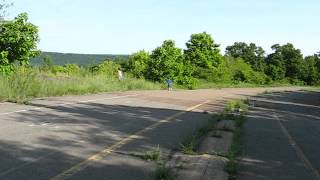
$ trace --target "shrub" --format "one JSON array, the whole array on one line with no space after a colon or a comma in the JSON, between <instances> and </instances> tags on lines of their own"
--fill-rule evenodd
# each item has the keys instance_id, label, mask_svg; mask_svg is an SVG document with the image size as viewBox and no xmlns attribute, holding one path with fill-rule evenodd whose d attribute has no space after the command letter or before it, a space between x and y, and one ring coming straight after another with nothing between
<instances>
[{"instance_id":1,"label":"shrub","mask_svg":"<svg viewBox=\"0 0 320 180\"><path fill-rule=\"evenodd\" d=\"M80 71L80 67L76 64L67 64L63 66L64 70L64 72L68 74L69 75L74 74L78 74Z\"/></svg>"},{"instance_id":2,"label":"shrub","mask_svg":"<svg viewBox=\"0 0 320 180\"><path fill-rule=\"evenodd\" d=\"M109 60L107 60L105 61L99 65L98 66L98 72L103 74L107 76L108 77L115 77L117 76L117 72L120 67L120 65Z\"/></svg>"},{"instance_id":3,"label":"shrub","mask_svg":"<svg viewBox=\"0 0 320 180\"><path fill-rule=\"evenodd\" d=\"M141 78L145 77L146 73L146 72L148 69L148 64L150 60L150 55L148 52L144 51L140 51L136 53L135 53L129 57L128 66L129 70L135 77L140 78Z\"/></svg>"}]
</instances>

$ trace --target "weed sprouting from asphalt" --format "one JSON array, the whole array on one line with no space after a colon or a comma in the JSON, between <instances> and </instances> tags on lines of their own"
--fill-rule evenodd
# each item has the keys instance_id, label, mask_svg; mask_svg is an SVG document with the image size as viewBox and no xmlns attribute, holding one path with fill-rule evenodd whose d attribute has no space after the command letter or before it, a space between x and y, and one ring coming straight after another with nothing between
<instances>
[{"instance_id":1,"label":"weed sprouting from asphalt","mask_svg":"<svg viewBox=\"0 0 320 180\"><path fill-rule=\"evenodd\" d=\"M225 109L222 113L214 115L205 125L200 127L196 129L194 133L186 137L181 144L181 151L186 154L195 155L198 153L196 151L203 138L208 135L208 133L212 132L210 136L212 137L221 138L222 136L221 131L229 131L233 133L233 138L232 143L229 150L227 154L225 154L218 152L210 152L210 154L218 156L222 156L228 159L228 161L225 167L225 171L229 173L230 178L235 177L238 170L238 162L237 158L241 155L241 142L240 140L242 132L242 127L244 123L245 119L245 114L248 110L249 106L249 100L248 99L244 100L235 100L231 101L226 105ZM157 172L157 179L161 179L161 177L169 177L168 180L172 176L167 174L171 171L168 167L162 165L158 167ZM229 120L234 121L234 127L226 124L218 130L216 126L218 122L223 120Z\"/></svg>"},{"instance_id":2,"label":"weed sprouting from asphalt","mask_svg":"<svg viewBox=\"0 0 320 180\"><path fill-rule=\"evenodd\" d=\"M238 162L237 157L241 155L241 141L242 127L244 123L245 119L244 113L248 110L249 105L249 100L242 101L238 100L240 101L235 101L238 103L230 103L228 108L228 106L225 108L234 110L228 113L233 113L234 111L238 111L238 110L234 108L241 108L245 110L243 111L242 111L234 116L235 125L236 127L234 131L233 140L230 148L226 157L227 157L229 161L228 162L225 167L225 171L229 173L230 177L235 177L238 171ZM229 107L233 107L233 109L231 108Z\"/></svg>"},{"instance_id":3,"label":"weed sprouting from asphalt","mask_svg":"<svg viewBox=\"0 0 320 180\"><path fill-rule=\"evenodd\" d=\"M191 154L193 155L197 153L195 152L201 141L210 131L214 130L217 120L215 119L210 119L204 126L200 127L191 135L187 136L181 144L181 151L186 154Z\"/></svg>"},{"instance_id":4,"label":"weed sprouting from asphalt","mask_svg":"<svg viewBox=\"0 0 320 180\"><path fill-rule=\"evenodd\" d=\"M193 136L190 136L186 137L184 141L180 144L181 148L181 150L183 153L192 155L196 154L195 151L196 144L198 143L196 138Z\"/></svg>"},{"instance_id":5,"label":"weed sprouting from asphalt","mask_svg":"<svg viewBox=\"0 0 320 180\"><path fill-rule=\"evenodd\" d=\"M144 160L159 162L161 159L161 151L159 145L158 147L152 150L146 152L142 157Z\"/></svg>"},{"instance_id":6,"label":"weed sprouting from asphalt","mask_svg":"<svg viewBox=\"0 0 320 180\"><path fill-rule=\"evenodd\" d=\"M238 127L234 133L233 141L231 146L228 152L227 157L229 160L225 168L226 172L227 172L232 176L236 175L238 171L238 163L237 158L240 154L241 156L241 144L240 140L241 134L241 129L239 128Z\"/></svg>"},{"instance_id":7,"label":"weed sprouting from asphalt","mask_svg":"<svg viewBox=\"0 0 320 180\"><path fill-rule=\"evenodd\" d=\"M225 108L225 111L226 113L237 112L241 113L242 112L248 111L248 108L249 100L233 100L228 102Z\"/></svg>"},{"instance_id":8,"label":"weed sprouting from asphalt","mask_svg":"<svg viewBox=\"0 0 320 180\"><path fill-rule=\"evenodd\" d=\"M162 164L158 166L155 172L155 179L158 180L175 180L177 176L177 175L173 170L173 169L169 167L164 164Z\"/></svg>"},{"instance_id":9,"label":"weed sprouting from asphalt","mask_svg":"<svg viewBox=\"0 0 320 180\"><path fill-rule=\"evenodd\" d=\"M132 155L140 158L147 161L151 161L156 163L156 169L152 176L153 176L155 180L175 180L177 176L177 173L171 167L167 165L166 161L163 158L162 160L161 150L159 146L159 144L157 147L151 150L146 152L143 154L132 154Z\"/></svg>"}]
</instances>

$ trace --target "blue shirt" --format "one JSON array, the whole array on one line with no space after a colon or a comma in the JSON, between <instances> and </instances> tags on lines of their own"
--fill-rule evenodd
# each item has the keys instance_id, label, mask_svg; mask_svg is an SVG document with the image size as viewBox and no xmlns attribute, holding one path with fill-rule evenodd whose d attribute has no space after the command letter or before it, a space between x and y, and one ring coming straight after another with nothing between
<instances>
[{"instance_id":1,"label":"blue shirt","mask_svg":"<svg viewBox=\"0 0 320 180\"><path fill-rule=\"evenodd\" d=\"M173 83L174 82L170 79L169 79L167 80L166 80L168 85L172 85Z\"/></svg>"}]
</instances>

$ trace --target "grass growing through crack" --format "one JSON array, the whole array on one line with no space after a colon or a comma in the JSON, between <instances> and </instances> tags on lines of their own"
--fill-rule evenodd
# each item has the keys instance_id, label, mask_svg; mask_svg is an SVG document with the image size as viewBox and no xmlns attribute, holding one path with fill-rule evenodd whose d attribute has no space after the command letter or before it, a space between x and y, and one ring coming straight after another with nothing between
<instances>
[{"instance_id":1,"label":"grass growing through crack","mask_svg":"<svg viewBox=\"0 0 320 180\"><path fill-rule=\"evenodd\" d=\"M155 148L154 148L151 150L147 151L144 153L143 154L139 153L130 153L131 156L137 157L147 161L153 161L158 163L161 162L161 151L159 146Z\"/></svg>"},{"instance_id":2,"label":"grass growing through crack","mask_svg":"<svg viewBox=\"0 0 320 180\"><path fill-rule=\"evenodd\" d=\"M247 99L245 100L232 100L228 102L224 110L226 114L227 113L230 113L239 112L239 113L248 111L249 104L249 100Z\"/></svg>"},{"instance_id":3,"label":"grass growing through crack","mask_svg":"<svg viewBox=\"0 0 320 180\"><path fill-rule=\"evenodd\" d=\"M232 114L233 118L236 127L234 131L233 140L230 148L227 155L228 160L229 160L227 164L226 163L225 171L229 173L231 180L237 174L238 170L238 164L237 157L242 154L241 153L241 141L242 127L244 123L245 119L244 115L247 110L248 112L248 107L249 101L247 100L243 101L239 100L231 102L227 105L226 110L227 113ZM243 109L243 111L239 111L239 109Z\"/></svg>"},{"instance_id":4,"label":"grass growing through crack","mask_svg":"<svg viewBox=\"0 0 320 180\"><path fill-rule=\"evenodd\" d=\"M216 138L222 137L221 132L216 129L216 123L220 121L226 119L235 121L235 130L229 126L225 126L220 130L228 131L232 131L234 134L232 143L227 155L223 154L219 152L211 152L218 156L224 156L229 160L225 168L226 172L228 172L231 178L237 173L238 167L237 157L241 154L241 143L240 145L241 127L243 126L245 118L244 117L245 112L248 110L248 100L236 100L228 103L224 112L220 114L214 115L212 119L208 120L206 124L196 129L195 133L186 137L184 141L181 144L181 151L186 154L194 155L197 154L196 150L204 137L208 135L209 132L212 132L211 136ZM155 180L172 180L176 178L176 174L173 169L161 161L160 161L156 170L155 175ZM147 159L155 159L153 153L146 153Z\"/></svg>"},{"instance_id":5,"label":"grass growing through crack","mask_svg":"<svg viewBox=\"0 0 320 180\"><path fill-rule=\"evenodd\" d=\"M140 155L136 154L134 156L138 157L147 161L151 161L155 162L157 166L155 171L153 175L155 180L175 180L177 176L176 172L170 167L167 164L162 158L161 151L159 145L155 148Z\"/></svg>"},{"instance_id":6,"label":"grass growing through crack","mask_svg":"<svg viewBox=\"0 0 320 180\"><path fill-rule=\"evenodd\" d=\"M241 129L237 128L235 132L234 130L234 134L233 141L227 155L227 157L229 160L225 168L226 172L227 172L232 176L233 176L237 173L238 169L238 165L237 158L241 153L241 145L240 141L241 133Z\"/></svg>"},{"instance_id":7,"label":"grass growing through crack","mask_svg":"<svg viewBox=\"0 0 320 180\"><path fill-rule=\"evenodd\" d=\"M172 168L164 164L159 164L155 172L155 179L158 180L175 180L177 176L177 175Z\"/></svg>"},{"instance_id":8,"label":"grass growing through crack","mask_svg":"<svg viewBox=\"0 0 320 180\"><path fill-rule=\"evenodd\" d=\"M181 149L183 153L193 155L197 153L195 152L201 141L210 131L214 130L217 120L215 119L210 119L205 125L197 129L196 132L191 135L187 136L181 144Z\"/></svg>"},{"instance_id":9,"label":"grass growing through crack","mask_svg":"<svg viewBox=\"0 0 320 180\"><path fill-rule=\"evenodd\" d=\"M141 157L145 160L149 161L153 161L157 162L161 161L161 151L159 147L159 145L156 149L149 151L148 151Z\"/></svg>"}]
</instances>

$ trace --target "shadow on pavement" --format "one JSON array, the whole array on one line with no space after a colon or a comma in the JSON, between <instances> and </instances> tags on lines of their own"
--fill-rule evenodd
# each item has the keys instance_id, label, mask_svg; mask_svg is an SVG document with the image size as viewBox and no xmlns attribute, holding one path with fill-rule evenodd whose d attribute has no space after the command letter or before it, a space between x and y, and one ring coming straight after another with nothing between
<instances>
[{"instance_id":1,"label":"shadow on pavement","mask_svg":"<svg viewBox=\"0 0 320 180\"><path fill-rule=\"evenodd\" d=\"M99 152L104 149L109 147L127 137L168 117L185 111L156 108L124 106L122 105L108 105L96 103L87 103L68 106L53 106L44 110L34 110L8 116L2 120L12 127L2 129L0 144L0 179L49 179L78 163ZM142 153L155 147L159 146L165 154L169 154L171 150L179 148L180 142L197 128L207 122L211 115L200 112L187 112L169 122L165 122L156 128L145 132L135 139L118 148L117 151L123 151L129 154L138 152ZM142 161L135 157L114 153L93 164L88 167L85 171L81 171L79 175L75 174L74 179L87 179L90 177L93 179L149 179L151 173L154 169L154 163Z\"/></svg>"},{"instance_id":2,"label":"shadow on pavement","mask_svg":"<svg viewBox=\"0 0 320 180\"><path fill-rule=\"evenodd\" d=\"M320 143L320 92L299 91L294 92L274 92L261 95L254 97L251 103L251 108L246 122L244 128L244 135L242 140L243 144L243 157L240 164L240 173L238 179L248 180L271 179L275 180L280 179L296 180L305 179L316 179L310 169L308 169L298 156L295 150L282 130L279 121L281 122L309 160L314 168L320 171L320 155L319 151Z\"/></svg>"}]
</instances>

